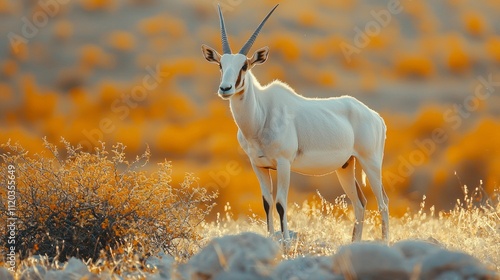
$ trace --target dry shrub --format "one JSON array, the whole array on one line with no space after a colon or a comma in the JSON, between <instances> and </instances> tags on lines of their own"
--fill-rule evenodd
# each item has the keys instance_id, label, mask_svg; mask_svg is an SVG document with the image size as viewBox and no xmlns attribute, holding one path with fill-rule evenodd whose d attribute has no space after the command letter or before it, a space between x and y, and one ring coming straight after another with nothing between
<instances>
[{"instance_id":1,"label":"dry shrub","mask_svg":"<svg viewBox=\"0 0 500 280\"><path fill-rule=\"evenodd\" d=\"M0 170L2 174L7 174L7 169L10 164L14 165L16 170L17 212L18 222L16 248L23 259L30 254L43 254L63 260L71 256L96 259L110 253L124 251L125 246L129 251L154 253L163 250L175 256L181 253L186 254L186 247L192 248L199 239L196 229L214 205L216 194L210 193L204 188L196 187L196 179L188 173L183 181L177 188L172 185L171 177L172 167L169 162L160 163L154 172L145 172L144 167L150 158L149 148L142 156L137 156L133 162L127 162L123 144L117 144L108 152L104 144L91 153L83 151L62 139L63 149L58 148L44 139L45 151L31 156L18 144L7 143L2 145L3 152ZM0 209L1 220L6 220L6 209ZM1 238L0 246L7 247L6 238ZM6 237L6 228L1 227L0 233ZM0 207L6 207L3 202Z\"/></svg>"},{"instance_id":2,"label":"dry shrub","mask_svg":"<svg viewBox=\"0 0 500 280\"><path fill-rule=\"evenodd\" d=\"M397 72L402 76L409 77L422 78L426 78L431 76L434 72L434 67L433 63L431 59L425 55L419 54L404 54L397 59L395 67Z\"/></svg>"},{"instance_id":3,"label":"dry shrub","mask_svg":"<svg viewBox=\"0 0 500 280\"><path fill-rule=\"evenodd\" d=\"M117 126L115 134L116 141L121 141L130 151L137 152L144 144L144 126L132 123L131 123L129 124L124 124Z\"/></svg>"},{"instance_id":4,"label":"dry shrub","mask_svg":"<svg viewBox=\"0 0 500 280\"><path fill-rule=\"evenodd\" d=\"M377 75L375 74L371 71L364 71L361 76L361 80L360 85L361 83L361 89L366 92L371 92L375 90L377 86Z\"/></svg>"},{"instance_id":5,"label":"dry shrub","mask_svg":"<svg viewBox=\"0 0 500 280\"><path fill-rule=\"evenodd\" d=\"M120 87L120 85L112 81L107 80L103 80L99 86L99 103L100 105L101 103L104 108L110 108L112 105L116 100L120 100L121 94L123 94L123 92Z\"/></svg>"},{"instance_id":6,"label":"dry shrub","mask_svg":"<svg viewBox=\"0 0 500 280\"><path fill-rule=\"evenodd\" d=\"M0 101L4 102L9 101L13 99L13 91L9 84L1 82L0 83Z\"/></svg>"},{"instance_id":7,"label":"dry shrub","mask_svg":"<svg viewBox=\"0 0 500 280\"><path fill-rule=\"evenodd\" d=\"M299 45L296 41L292 36L284 35L277 35L273 42L270 48L276 50L276 52L281 54L286 61L290 62L295 61L299 58L300 54L300 50Z\"/></svg>"},{"instance_id":8,"label":"dry shrub","mask_svg":"<svg viewBox=\"0 0 500 280\"><path fill-rule=\"evenodd\" d=\"M375 35L376 36L371 36L368 44L366 48L381 51L387 51L391 42L391 40L394 40L393 36L394 37L399 35L395 32L391 32L391 30L388 30L387 34L391 35L387 35L383 33Z\"/></svg>"},{"instance_id":9,"label":"dry shrub","mask_svg":"<svg viewBox=\"0 0 500 280\"><path fill-rule=\"evenodd\" d=\"M463 18L465 29L470 35L475 36L479 36L483 34L485 32L486 28L486 24L484 19L481 13L475 12L467 12L463 17Z\"/></svg>"},{"instance_id":10,"label":"dry shrub","mask_svg":"<svg viewBox=\"0 0 500 280\"><path fill-rule=\"evenodd\" d=\"M408 143L412 142L411 140L417 137L421 138L428 137L432 137L434 130L438 127L447 127L443 118L443 108L439 106L433 105L429 105L419 110L419 114L411 126L410 132L413 133L412 139L408 139ZM404 133L410 133L408 130Z\"/></svg>"},{"instance_id":11,"label":"dry shrub","mask_svg":"<svg viewBox=\"0 0 500 280\"><path fill-rule=\"evenodd\" d=\"M54 35L56 39L62 40L66 40L71 38L74 32L74 27L72 22L68 20L59 20L54 24L53 31Z\"/></svg>"},{"instance_id":12,"label":"dry shrub","mask_svg":"<svg viewBox=\"0 0 500 280\"><path fill-rule=\"evenodd\" d=\"M21 91L24 93L23 106L20 113L25 119L27 121L35 123L48 117L52 116L57 108L58 102L59 102L57 94L53 92L43 92L39 89L34 76L27 75L22 77L22 87Z\"/></svg>"},{"instance_id":13,"label":"dry shrub","mask_svg":"<svg viewBox=\"0 0 500 280\"><path fill-rule=\"evenodd\" d=\"M486 42L486 50L488 53L490 58L492 58L495 62L500 63L500 36L490 37Z\"/></svg>"},{"instance_id":14,"label":"dry shrub","mask_svg":"<svg viewBox=\"0 0 500 280\"><path fill-rule=\"evenodd\" d=\"M12 5L13 4L8 1L0 1L0 14L10 14L12 11L13 10Z\"/></svg>"},{"instance_id":15,"label":"dry shrub","mask_svg":"<svg viewBox=\"0 0 500 280\"><path fill-rule=\"evenodd\" d=\"M328 45L326 39L314 41L308 44L310 48L308 52L314 60L322 61L328 57L328 55L332 53L331 47Z\"/></svg>"},{"instance_id":16,"label":"dry shrub","mask_svg":"<svg viewBox=\"0 0 500 280\"><path fill-rule=\"evenodd\" d=\"M336 79L335 74L330 71L321 71L318 76L317 79L317 81L320 85L330 87L335 85Z\"/></svg>"},{"instance_id":17,"label":"dry shrub","mask_svg":"<svg viewBox=\"0 0 500 280\"><path fill-rule=\"evenodd\" d=\"M139 22L138 29L145 35L150 36L167 34L176 38L178 38L185 34L186 28L182 20L170 16L170 17L163 15L158 15L158 16L145 19Z\"/></svg>"},{"instance_id":18,"label":"dry shrub","mask_svg":"<svg viewBox=\"0 0 500 280\"><path fill-rule=\"evenodd\" d=\"M171 41L167 38L158 36L154 37L151 37L149 40L149 45L148 49L149 49L157 53L162 53L166 49L169 47Z\"/></svg>"},{"instance_id":19,"label":"dry shrub","mask_svg":"<svg viewBox=\"0 0 500 280\"><path fill-rule=\"evenodd\" d=\"M412 17L421 19L419 18L425 17L428 13L429 15L429 7L427 3L425 2L416 1L414 2L410 2L405 4L404 9L404 13L406 13Z\"/></svg>"},{"instance_id":20,"label":"dry shrub","mask_svg":"<svg viewBox=\"0 0 500 280\"><path fill-rule=\"evenodd\" d=\"M189 151L197 141L199 141L206 135L205 131L201 130L194 130L189 128L189 127L177 125L169 125L171 126L166 126L158 130L156 134L156 140L155 147L159 150L168 152L179 155L188 153Z\"/></svg>"},{"instance_id":21,"label":"dry shrub","mask_svg":"<svg viewBox=\"0 0 500 280\"><path fill-rule=\"evenodd\" d=\"M1 73L7 77L9 77L9 78L13 76L18 72L18 67L17 62L11 59L8 59L4 61L3 62L0 68Z\"/></svg>"},{"instance_id":22,"label":"dry shrub","mask_svg":"<svg viewBox=\"0 0 500 280\"><path fill-rule=\"evenodd\" d=\"M163 72L168 73L168 75L177 76L177 75L191 77L196 69L198 62L196 59L188 58L181 58L177 59L170 59L162 61L160 67Z\"/></svg>"},{"instance_id":23,"label":"dry shrub","mask_svg":"<svg viewBox=\"0 0 500 280\"><path fill-rule=\"evenodd\" d=\"M310 10L305 10L300 12L298 19L299 24L304 27L310 27L314 26L317 22L317 16L314 11Z\"/></svg>"},{"instance_id":24,"label":"dry shrub","mask_svg":"<svg viewBox=\"0 0 500 280\"><path fill-rule=\"evenodd\" d=\"M24 62L30 59L30 51L29 47L28 42L21 41L16 44L10 44L10 55L14 58L19 61L23 61Z\"/></svg>"},{"instance_id":25,"label":"dry shrub","mask_svg":"<svg viewBox=\"0 0 500 280\"><path fill-rule=\"evenodd\" d=\"M110 67L114 62L113 56L106 53L99 45L88 44L81 47L80 52L80 61L82 65L86 69L90 68L99 67L103 68Z\"/></svg>"},{"instance_id":26,"label":"dry shrub","mask_svg":"<svg viewBox=\"0 0 500 280\"><path fill-rule=\"evenodd\" d=\"M445 158L447 165L454 166L455 170L463 172L466 181L479 177L484 179L486 189L491 192L498 187L499 176L500 172L500 165L498 159L500 155L500 148L498 145L499 137L492 133L498 131L500 128L498 121L492 118L486 118L481 121L473 128L459 139L451 144L446 151Z\"/></svg>"},{"instance_id":27,"label":"dry shrub","mask_svg":"<svg viewBox=\"0 0 500 280\"><path fill-rule=\"evenodd\" d=\"M461 73L470 68L472 64L472 60L470 56L463 45L462 40L463 39L458 36L453 35L448 39L447 46L449 49L449 53L447 59L447 65L450 71L454 73Z\"/></svg>"},{"instance_id":28,"label":"dry shrub","mask_svg":"<svg viewBox=\"0 0 500 280\"><path fill-rule=\"evenodd\" d=\"M80 0L80 4L82 8L88 11L100 10L104 10L109 9L115 5L115 1L113 0Z\"/></svg>"},{"instance_id":29,"label":"dry shrub","mask_svg":"<svg viewBox=\"0 0 500 280\"><path fill-rule=\"evenodd\" d=\"M113 31L109 36L107 42L108 45L117 50L126 52L127 51L131 51L135 48L136 42L134 35L132 33L125 31Z\"/></svg>"}]
</instances>

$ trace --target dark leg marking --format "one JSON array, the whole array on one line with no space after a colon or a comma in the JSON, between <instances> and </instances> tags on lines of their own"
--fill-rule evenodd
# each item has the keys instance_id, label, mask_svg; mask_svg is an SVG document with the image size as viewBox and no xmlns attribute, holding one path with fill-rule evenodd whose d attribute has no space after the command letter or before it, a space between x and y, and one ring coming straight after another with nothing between
<instances>
[{"instance_id":1,"label":"dark leg marking","mask_svg":"<svg viewBox=\"0 0 500 280\"><path fill-rule=\"evenodd\" d=\"M347 161L342 167L342 169L344 169L348 167L349 163L349 161Z\"/></svg>"},{"instance_id":2,"label":"dark leg marking","mask_svg":"<svg viewBox=\"0 0 500 280\"><path fill-rule=\"evenodd\" d=\"M269 204L264 197L263 195L263 201L264 207L266 214L266 218L268 229L268 231L270 227L269 222L269 214L270 206Z\"/></svg>"},{"instance_id":3,"label":"dark leg marking","mask_svg":"<svg viewBox=\"0 0 500 280\"><path fill-rule=\"evenodd\" d=\"M241 69L238 75L238 77L236 81L235 86L236 90L238 88L241 81L242 75L242 71Z\"/></svg>"},{"instance_id":4,"label":"dark leg marking","mask_svg":"<svg viewBox=\"0 0 500 280\"><path fill-rule=\"evenodd\" d=\"M263 200L264 208L267 216L268 214L269 216L269 212L270 208L269 204L263 196Z\"/></svg>"},{"instance_id":5,"label":"dark leg marking","mask_svg":"<svg viewBox=\"0 0 500 280\"><path fill-rule=\"evenodd\" d=\"M281 229L282 233L284 230L284 226L283 222L284 218L284 209L282 205L278 202L276 205L277 210L280 216Z\"/></svg>"}]
</instances>

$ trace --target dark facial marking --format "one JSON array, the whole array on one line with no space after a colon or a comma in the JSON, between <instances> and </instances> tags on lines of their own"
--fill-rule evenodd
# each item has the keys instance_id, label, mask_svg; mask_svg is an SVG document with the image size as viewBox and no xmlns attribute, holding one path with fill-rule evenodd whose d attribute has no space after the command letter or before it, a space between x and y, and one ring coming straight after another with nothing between
<instances>
[{"instance_id":1,"label":"dark facial marking","mask_svg":"<svg viewBox=\"0 0 500 280\"><path fill-rule=\"evenodd\" d=\"M240 86L240 84L247 68L246 69L247 62L245 62L245 64L241 69L239 72L238 77L235 84L236 88L239 88ZM243 81L244 83L244 80Z\"/></svg>"},{"instance_id":2,"label":"dark facial marking","mask_svg":"<svg viewBox=\"0 0 500 280\"><path fill-rule=\"evenodd\" d=\"M242 74L242 72L241 69L238 75L238 77L235 84L235 88L239 88L239 83L240 85Z\"/></svg>"},{"instance_id":3,"label":"dark facial marking","mask_svg":"<svg viewBox=\"0 0 500 280\"><path fill-rule=\"evenodd\" d=\"M278 202L276 205L277 210L280 216L281 230L283 233L284 229L284 222L283 224L284 216L284 209L282 205Z\"/></svg>"},{"instance_id":4,"label":"dark facial marking","mask_svg":"<svg viewBox=\"0 0 500 280\"><path fill-rule=\"evenodd\" d=\"M244 93L244 89L245 81L243 80L242 86L239 88L244 88L242 89L234 95L239 96L240 96L240 100L239 98L240 101L244 99L245 95L242 93Z\"/></svg>"}]
</instances>

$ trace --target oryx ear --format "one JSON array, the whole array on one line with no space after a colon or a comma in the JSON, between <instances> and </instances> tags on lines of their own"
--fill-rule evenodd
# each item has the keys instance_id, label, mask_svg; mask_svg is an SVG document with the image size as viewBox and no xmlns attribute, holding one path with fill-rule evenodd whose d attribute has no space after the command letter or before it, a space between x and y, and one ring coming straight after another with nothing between
<instances>
[{"instance_id":1,"label":"oryx ear","mask_svg":"<svg viewBox=\"0 0 500 280\"><path fill-rule=\"evenodd\" d=\"M220 61L221 57L219 53L212 48L208 46L203 44L202 47L202 51L204 56L206 60L212 63L215 63L220 64Z\"/></svg>"},{"instance_id":2,"label":"oryx ear","mask_svg":"<svg viewBox=\"0 0 500 280\"><path fill-rule=\"evenodd\" d=\"M269 52L269 48L266 46L264 47L259 49L255 52L250 60L250 64L252 68L254 66L256 65L264 63L267 60Z\"/></svg>"}]
</instances>

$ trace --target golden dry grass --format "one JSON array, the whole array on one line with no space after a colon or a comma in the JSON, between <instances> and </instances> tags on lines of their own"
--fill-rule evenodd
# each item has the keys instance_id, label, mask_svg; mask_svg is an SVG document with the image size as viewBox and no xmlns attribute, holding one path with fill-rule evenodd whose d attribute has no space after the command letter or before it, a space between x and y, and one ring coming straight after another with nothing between
<instances>
[{"instance_id":1,"label":"golden dry grass","mask_svg":"<svg viewBox=\"0 0 500 280\"><path fill-rule=\"evenodd\" d=\"M484 198L484 192L478 189L474 195L465 194L464 199L458 202L452 211L435 212L434 206L429 207L425 205L425 196L422 201L420 210L416 212L408 210L402 217L390 217L390 243L410 239L425 240L441 245L447 249L462 251L472 255L500 272L500 215L500 190L496 191L492 197ZM346 203L345 196L341 196L332 203L327 201L318 193L314 200L304 202L301 206L297 204L290 205L288 210L289 228L297 234L298 238L291 244L291 249L282 256L289 259L307 255L320 256L335 254L339 247L350 243L354 217L351 206ZM225 207L227 211L217 216L217 220L203 225L203 236L209 239L214 237L250 231L266 234L266 228L265 221L256 215L252 217L236 219L232 217L229 202ZM367 241L371 240L380 241L381 236L380 219L377 211L367 211L363 236L363 240ZM275 226L280 224L275 219ZM480 197L483 202L478 204Z\"/></svg>"},{"instance_id":2,"label":"golden dry grass","mask_svg":"<svg viewBox=\"0 0 500 280\"><path fill-rule=\"evenodd\" d=\"M452 251L461 251L476 257L487 267L500 274L500 203L500 192L496 191L494 196L484 200L482 204L476 204L478 197L466 195L464 201L459 201L453 211L436 213L433 207L426 207L424 199L418 212L408 211L402 218L390 217L391 233L390 244L403 240L425 240ZM336 254L341 246L350 244L353 215L343 195L332 203L328 202L318 194L314 200L304 202L302 205L291 205L288 212L291 231L295 232L297 237L292 241L288 250L283 250L276 262L307 256L330 256ZM188 260L209 242L212 238L248 232L255 232L266 236L265 225L262 217L257 216L234 218L229 203L226 203L224 212L218 214L216 220L202 223L196 230L202 239L197 241L187 240L175 243L178 263L174 267ZM157 269L146 267L145 262L148 256L155 255L157 252L135 250L130 240L124 240L120 247L102 254L98 260L87 262L89 270L100 278L109 279L110 275L119 276L129 279L148 279L149 275L158 273ZM379 240L380 234L379 219L377 211L368 211L365 223L364 241ZM57 270L62 268L62 264L52 261L38 261L34 259L27 259L22 262L22 267L28 267L40 263L50 269ZM18 270L17 277L23 272ZM279 235L274 236L279 240Z\"/></svg>"}]
</instances>

